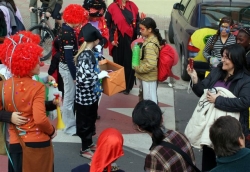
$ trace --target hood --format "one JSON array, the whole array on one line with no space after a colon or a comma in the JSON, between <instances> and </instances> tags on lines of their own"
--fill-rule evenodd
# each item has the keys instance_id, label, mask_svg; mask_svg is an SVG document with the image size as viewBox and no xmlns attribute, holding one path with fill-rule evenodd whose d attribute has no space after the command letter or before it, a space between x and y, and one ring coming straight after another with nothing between
<instances>
[{"instance_id":1,"label":"hood","mask_svg":"<svg viewBox=\"0 0 250 172\"><path fill-rule=\"evenodd\" d=\"M121 133L117 130L113 128L107 128L109 129L105 129L100 135L97 142L97 148L93 156L91 164L90 172L103 172L104 168L107 167L107 172L111 172L111 163L118 159L120 157L124 155L123 148L123 137Z\"/></svg>"}]
</instances>

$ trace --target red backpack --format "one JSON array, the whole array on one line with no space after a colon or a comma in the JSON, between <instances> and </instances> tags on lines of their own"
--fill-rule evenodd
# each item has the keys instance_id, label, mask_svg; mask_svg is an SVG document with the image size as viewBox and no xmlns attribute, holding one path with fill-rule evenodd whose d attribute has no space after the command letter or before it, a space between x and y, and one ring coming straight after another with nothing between
<instances>
[{"instance_id":1,"label":"red backpack","mask_svg":"<svg viewBox=\"0 0 250 172\"><path fill-rule=\"evenodd\" d=\"M148 42L156 45L154 46L157 46L159 50L158 67L158 81L162 82L166 80L169 77L171 77L177 80L181 79L178 76L174 75L172 71L172 67L176 65L177 64L179 59L177 51L169 44L166 44L161 47L161 48L156 44L152 42ZM144 48L145 48L147 44L146 45L142 47L142 55L141 59L145 58L144 57Z\"/></svg>"},{"instance_id":2,"label":"red backpack","mask_svg":"<svg viewBox=\"0 0 250 172\"><path fill-rule=\"evenodd\" d=\"M172 73L172 67L176 65L177 64L179 59L178 54L174 48L169 44L165 44L165 45L161 47L159 54L158 65L158 80L161 82L165 81L168 77L171 77L177 80L181 79L180 78Z\"/></svg>"}]
</instances>

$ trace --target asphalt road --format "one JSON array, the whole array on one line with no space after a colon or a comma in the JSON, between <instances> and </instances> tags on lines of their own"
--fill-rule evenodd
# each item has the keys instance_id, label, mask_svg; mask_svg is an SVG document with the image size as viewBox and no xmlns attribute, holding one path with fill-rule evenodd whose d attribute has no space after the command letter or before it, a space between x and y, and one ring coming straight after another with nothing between
<instances>
[{"instance_id":1,"label":"asphalt road","mask_svg":"<svg viewBox=\"0 0 250 172\"><path fill-rule=\"evenodd\" d=\"M184 133L185 128L188 122L191 117L194 110L197 104L199 99L193 92L189 94L188 92L187 94L187 89L176 89L174 90L175 106L175 112L176 126L176 130L182 133ZM202 151L199 150L195 148L192 150L194 150L196 162L196 166L200 169L201 169L201 165Z\"/></svg>"}]
</instances>

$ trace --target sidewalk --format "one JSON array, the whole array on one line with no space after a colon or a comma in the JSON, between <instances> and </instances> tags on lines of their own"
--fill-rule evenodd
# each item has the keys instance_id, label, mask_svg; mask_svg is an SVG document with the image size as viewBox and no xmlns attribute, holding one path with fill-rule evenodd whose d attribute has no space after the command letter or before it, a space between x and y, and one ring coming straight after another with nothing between
<instances>
[{"instance_id":1,"label":"sidewalk","mask_svg":"<svg viewBox=\"0 0 250 172\"><path fill-rule=\"evenodd\" d=\"M95 137L96 140L102 130L109 127L117 128L123 135L124 139L124 150L125 154L117 163L123 170L131 172L139 172L143 170L145 154L149 152L149 148L151 145L151 137L147 134L143 133L139 133L134 129L131 117L133 109L138 102L138 87L136 85L128 96L120 93L110 97L103 95L99 106L98 113L102 118L96 122L97 133ZM79 137L66 135L61 131L58 131L58 135L53 140L55 159L55 172L66 172L78 165L89 162L90 161L79 156L80 145L80 141ZM174 93L172 88L168 87L167 83L160 83L158 87L158 95L159 105L163 111L164 125L171 129L175 129ZM169 17L156 15L157 14L157 8L153 8L149 11L149 3L145 3L145 1L139 0L133 0L140 7L141 11L146 11L148 15L154 17L157 23L158 28L162 30L162 36L164 36L163 32L168 26ZM16 3L21 12L27 30L30 26L30 14L28 10L29 0L16 0ZM7 172L7 157L0 156L0 172ZM48 59L42 69L41 75L46 75L50 62ZM64 1L64 7L70 3L75 3L82 4L83 0L71 0L69 1ZM172 7L173 1L168 5L162 0L163 5L167 7L168 13ZM104 55L107 59L112 60L105 49ZM157 0L158 4L161 0Z\"/></svg>"}]
</instances>

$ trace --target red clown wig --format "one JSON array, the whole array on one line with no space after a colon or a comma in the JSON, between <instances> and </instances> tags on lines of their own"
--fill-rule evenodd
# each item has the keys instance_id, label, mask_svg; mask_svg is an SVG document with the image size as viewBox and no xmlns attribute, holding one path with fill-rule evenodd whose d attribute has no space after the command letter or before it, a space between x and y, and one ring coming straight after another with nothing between
<instances>
[{"instance_id":1,"label":"red clown wig","mask_svg":"<svg viewBox=\"0 0 250 172\"><path fill-rule=\"evenodd\" d=\"M84 9L81 5L75 4L72 4L68 5L65 9L63 13L63 18L66 23L73 24L79 24L87 22L88 18L88 11Z\"/></svg>"},{"instance_id":2,"label":"red clown wig","mask_svg":"<svg viewBox=\"0 0 250 172\"><path fill-rule=\"evenodd\" d=\"M35 67L39 62L41 60L39 60L42 55L42 51L43 51L42 47L39 46L40 40L39 36L32 33L28 31L22 31L5 39L3 44L0 44L0 58L3 64L5 64L10 70L13 75L21 77L28 76L30 73Z\"/></svg>"}]
</instances>

